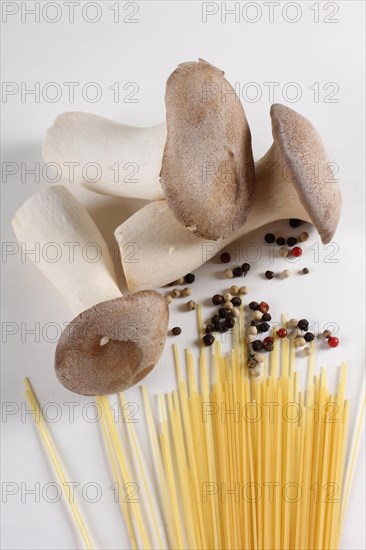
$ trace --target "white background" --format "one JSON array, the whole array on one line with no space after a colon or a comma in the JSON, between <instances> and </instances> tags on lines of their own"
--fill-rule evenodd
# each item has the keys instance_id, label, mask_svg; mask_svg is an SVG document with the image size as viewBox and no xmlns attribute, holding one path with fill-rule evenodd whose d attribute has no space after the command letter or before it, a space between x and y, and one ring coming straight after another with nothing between
<instances>
[{"instance_id":1,"label":"white background","mask_svg":"<svg viewBox=\"0 0 366 550\"><path fill-rule=\"evenodd\" d=\"M38 81L41 88L50 81L60 84L63 94L55 104L41 96L39 103L29 94L23 102L20 92L2 99L3 162L23 163L28 167L41 160L41 144L46 131L57 114L76 109L100 114L128 124L146 126L161 122L164 118L164 90L166 78L178 63L200 57L224 69L229 82L236 84L253 99L256 90L244 85L255 82L262 95L255 101L243 101L251 128L255 160L271 145L269 88L263 83L278 82L273 99L306 115L317 127L327 147L330 159L338 164L343 201L342 217L334 241L337 247L335 264L325 261L328 253L321 245L318 263L309 247L320 240L314 230L304 249L304 256L287 281L265 281L260 273L270 267L264 246L262 261L256 262L247 278L251 299L266 299L276 320L282 310L289 315L306 317L313 323L337 322L341 344L335 351L317 344L317 365L328 365L332 384L341 360L350 360L348 395L352 400L351 431L364 367L363 273L364 199L364 1L337 2L298 2L294 8L283 2L275 8L273 23L269 19L269 7L258 1L235 22L233 15L222 21L220 11L202 23L202 2L140 2L135 24L122 21L134 9L120 2L120 22L113 22L112 2L99 2L102 17L95 24L82 20L81 5L75 8L75 21L70 24L67 6L58 1L61 20L52 24L44 19L56 17L52 6L38 24L31 15L21 22L21 2L2 2L20 9L2 25L2 80L32 87ZM2 400L20 405L24 401L22 378L29 375L42 403L56 402L62 407L62 419L50 426L71 478L83 484L95 480L103 489L102 499L93 505L82 500L82 508L97 548L129 548L128 540L118 508L109 489L110 475L103 453L98 425L84 421L78 412L74 423L69 423L65 402L90 402L65 390L56 380L53 370L54 344L22 333L21 322L27 328L52 322L62 324L72 319L65 303L31 262L22 263L18 253L3 262L3 323L18 323L19 333L8 337L3 349L1 377ZM2 506L2 546L7 549L60 548L82 548L63 501L51 505L42 498L38 504L30 494L22 504L20 491ZM26 483L27 489L39 481L41 487L56 478L45 457L31 418L22 423L20 412L2 420L2 482ZM68 188L85 204L109 243L113 243L113 229L144 204L138 201L106 198L68 184ZM361 444L341 545L345 549L365 549L364 518L364 448ZM23 183L19 173L2 181L2 237L5 242L15 242L10 223L15 210L30 196L51 183L28 176ZM198 270L193 296L196 301L203 301L205 317L209 312L207 297L226 288L221 265L213 260ZM176 387L170 347L171 336L160 363L145 381L151 394ZM182 312L182 301L172 304L170 326L183 326L178 345L196 347L196 328L194 313ZM129 81L139 84L138 103L114 102L110 86L119 81L124 98L123 85ZM102 98L93 104L84 99L80 91L87 82L98 82L102 91ZM244 246L250 242L262 243L265 227L240 242ZM64 82L80 82L71 103ZM295 81L302 96L291 104L294 91L285 85ZM297 274L298 267L307 265L312 273L305 278ZM138 390L127 391L128 401L140 401ZM282 259L275 259L274 271L287 267ZM313 86L318 81L321 96L315 102ZM289 233L286 222L273 227ZM296 17L295 8L300 16L297 22L285 21ZM122 269L116 265L123 289ZM317 5L319 9L319 22L314 22ZM86 17L93 18L96 12L91 8ZM333 102L325 99L334 89ZM34 2L27 2L27 8L34 8ZM299 359L299 370L305 363Z\"/></svg>"}]
</instances>

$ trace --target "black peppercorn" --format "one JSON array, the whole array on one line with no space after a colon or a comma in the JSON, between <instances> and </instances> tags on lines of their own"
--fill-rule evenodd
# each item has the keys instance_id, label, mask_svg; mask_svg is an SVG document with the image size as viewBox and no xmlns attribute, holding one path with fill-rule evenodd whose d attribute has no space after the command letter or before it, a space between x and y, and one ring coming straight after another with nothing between
<instances>
[{"instance_id":1,"label":"black peppercorn","mask_svg":"<svg viewBox=\"0 0 366 550\"><path fill-rule=\"evenodd\" d=\"M185 282L189 284L193 283L195 280L195 275L191 273L187 274L184 278Z\"/></svg>"},{"instance_id":2,"label":"black peppercorn","mask_svg":"<svg viewBox=\"0 0 366 550\"><path fill-rule=\"evenodd\" d=\"M235 325L235 319L232 317L228 317L225 321L225 326L229 329L233 328Z\"/></svg>"},{"instance_id":3,"label":"black peppercorn","mask_svg":"<svg viewBox=\"0 0 366 550\"><path fill-rule=\"evenodd\" d=\"M254 311L258 309L259 305L257 302L253 301L249 303L249 309L250 309Z\"/></svg>"},{"instance_id":4,"label":"black peppercorn","mask_svg":"<svg viewBox=\"0 0 366 550\"><path fill-rule=\"evenodd\" d=\"M220 318L216 313L211 319L212 324L214 325L221 320L220 319Z\"/></svg>"},{"instance_id":5,"label":"black peppercorn","mask_svg":"<svg viewBox=\"0 0 366 550\"><path fill-rule=\"evenodd\" d=\"M219 317L224 319L228 317L228 310L224 308L220 308L218 311L218 313Z\"/></svg>"},{"instance_id":6,"label":"black peppercorn","mask_svg":"<svg viewBox=\"0 0 366 550\"><path fill-rule=\"evenodd\" d=\"M223 263L229 263L231 260L231 255L227 252L223 252L220 256L220 261Z\"/></svg>"},{"instance_id":7,"label":"black peppercorn","mask_svg":"<svg viewBox=\"0 0 366 550\"><path fill-rule=\"evenodd\" d=\"M208 324L206 327L205 332L208 334L214 332L215 328L213 324Z\"/></svg>"},{"instance_id":8,"label":"black peppercorn","mask_svg":"<svg viewBox=\"0 0 366 550\"><path fill-rule=\"evenodd\" d=\"M252 326L253 326L257 327L258 325L259 324L257 320L252 320L250 324Z\"/></svg>"},{"instance_id":9,"label":"black peppercorn","mask_svg":"<svg viewBox=\"0 0 366 550\"><path fill-rule=\"evenodd\" d=\"M264 238L265 242L269 244L273 243L275 240L275 235L272 233L267 233Z\"/></svg>"},{"instance_id":10,"label":"black peppercorn","mask_svg":"<svg viewBox=\"0 0 366 550\"><path fill-rule=\"evenodd\" d=\"M243 272L244 276L249 272L250 268L250 264L246 263L243 263L241 267L241 268Z\"/></svg>"},{"instance_id":11,"label":"black peppercorn","mask_svg":"<svg viewBox=\"0 0 366 550\"><path fill-rule=\"evenodd\" d=\"M270 280L271 278L272 280L274 276L274 272L269 270L268 269L265 273L265 277Z\"/></svg>"},{"instance_id":12,"label":"black peppercorn","mask_svg":"<svg viewBox=\"0 0 366 550\"><path fill-rule=\"evenodd\" d=\"M241 267L237 267L233 269L233 276L236 277L242 277L243 275L243 271Z\"/></svg>"},{"instance_id":13,"label":"black peppercorn","mask_svg":"<svg viewBox=\"0 0 366 550\"><path fill-rule=\"evenodd\" d=\"M181 333L181 328L179 327L174 327L172 330L172 334L175 335L180 335Z\"/></svg>"},{"instance_id":14,"label":"black peppercorn","mask_svg":"<svg viewBox=\"0 0 366 550\"><path fill-rule=\"evenodd\" d=\"M278 237L276 240L276 244L280 246L283 246L285 243L285 239L281 237Z\"/></svg>"},{"instance_id":15,"label":"black peppercorn","mask_svg":"<svg viewBox=\"0 0 366 550\"><path fill-rule=\"evenodd\" d=\"M227 319L222 319L220 323L217 326L217 331L221 333L225 333L226 332L229 330L226 324Z\"/></svg>"},{"instance_id":16,"label":"black peppercorn","mask_svg":"<svg viewBox=\"0 0 366 550\"><path fill-rule=\"evenodd\" d=\"M298 321L297 326L302 330L307 331L309 326L309 322L306 319L302 319Z\"/></svg>"},{"instance_id":17,"label":"black peppercorn","mask_svg":"<svg viewBox=\"0 0 366 550\"><path fill-rule=\"evenodd\" d=\"M302 220L296 219L290 219L289 221L289 225L294 228L296 228L300 226L302 222L300 221Z\"/></svg>"},{"instance_id":18,"label":"black peppercorn","mask_svg":"<svg viewBox=\"0 0 366 550\"><path fill-rule=\"evenodd\" d=\"M313 333L307 332L304 336L304 338L306 342L310 342L314 340L315 336Z\"/></svg>"},{"instance_id":19,"label":"black peppercorn","mask_svg":"<svg viewBox=\"0 0 366 550\"><path fill-rule=\"evenodd\" d=\"M210 346L214 343L215 339L213 335L211 334L207 334L203 337L203 341L206 346Z\"/></svg>"},{"instance_id":20,"label":"black peppercorn","mask_svg":"<svg viewBox=\"0 0 366 550\"><path fill-rule=\"evenodd\" d=\"M287 245L291 247L296 245L298 241L297 240L295 237L289 237L287 240Z\"/></svg>"},{"instance_id":21,"label":"black peppercorn","mask_svg":"<svg viewBox=\"0 0 366 550\"><path fill-rule=\"evenodd\" d=\"M216 294L212 297L212 303L215 305L219 305L223 303L224 301L224 299L222 295Z\"/></svg>"},{"instance_id":22,"label":"black peppercorn","mask_svg":"<svg viewBox=\"0 0 366 550\"><path fill-rule=\"evenodd\" d=\"M309 269L305 267L305 268L302 269L302 273L305 274L309 274Z\"/></svg>"},{"instance_id":23,"label":"black peppercorn","mask_svg":"<svg viewBox=\"0 0 366 550\"><path fill-rule=\"evenodd\" d=\"M272 321L271 320L271 316L270 314L266 312L265 314L264 312L261 320L264 322Z\"/></svg>"},{"instance_id":24,"label":"black peppercorn","mask_svg":"<svg viewBox=\"0 0 366 550\"><path fill-rule=\"evenodd\" d=\"M231 299L232 304L236 307L240 306L242 304L242 300L239 297L235 296Z\"/></svg>"},{"instance_id":25,"label":"black peppercorn","mask_svg":"<svg viewBox=\"0 0 366 550\"><path fill-rule=\"evenodd\" d=\"M270 325L268 323L264 322L265 323L260 323L257 328L261 332L265 332L269 331L270 327Z\"/></svg>"},{"instance_id":26,"label":"black peppercorn","mask_svg":"<svg viewBox=\"0 0 366 550\"><path fill-rule=\"evenodd\" d=\"M262 342L260 340L256 340L252 342L252 347L253 351L260 351L263 347Z\"/></svg>"}]
</instances>

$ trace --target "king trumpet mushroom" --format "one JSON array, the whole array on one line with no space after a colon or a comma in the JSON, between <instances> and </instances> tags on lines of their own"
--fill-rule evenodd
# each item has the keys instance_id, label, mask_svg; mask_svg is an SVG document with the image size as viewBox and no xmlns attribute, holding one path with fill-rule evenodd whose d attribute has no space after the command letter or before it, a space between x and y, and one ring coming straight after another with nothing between
<instances>
[{"instance_id":1,"label":"king trumpet mushroom","mask_svg":"<svg viewBox=\"0 0 366 550\"><path fill-rule=\"evenodd\" d=\"M296 218L313 223L319 233L323 244L330 242L335 232L341 212L341 195L333 174L329 160L317 131L306 118L287 107L275 103L271 108L273 144L268 151L256 165L256 186L254 202L245 223L227 238L221 238L214 241L197 237L176 219L166 201L159 201L151 203L139 210L116 229L115 236L122 252L128 243L135 242L139 248L142 260L138 263L123 262L123 266L129 289L134 291L144 288L154 288L164 285L197 268L225 246L266 224L283 219ZM201 217L208 219L213 215L212 210L202 208ZM218 210L222 207L221 201L211 204L211 209Z\"/></svg>"},{"instance_id":2,"label":"king trumpet mushroom","mask_svg":"<svg viewBox=\"0 0 366 550\"><path fill-rule=\"evenodd\" d=\"M55 355L55 371L60 382L71 391L84 395L103 395L122 391L137 383L151 371L156 364L162 352L167 332L168 310L165 298L156 291L146 290L123 297L118 286L108 247L95 223L82 205L63 186L53 186L31 197L17 211L12 222L13 228L19 242L30 247L38 245L42 251L51 244L59 251L57 261L48 261L46 254L41 254L37 266L66 300L75 317L63 331L58 342ZM91 246L98 250L97 260L89 261L86 251Z\"/></svg>"}]
</instances>

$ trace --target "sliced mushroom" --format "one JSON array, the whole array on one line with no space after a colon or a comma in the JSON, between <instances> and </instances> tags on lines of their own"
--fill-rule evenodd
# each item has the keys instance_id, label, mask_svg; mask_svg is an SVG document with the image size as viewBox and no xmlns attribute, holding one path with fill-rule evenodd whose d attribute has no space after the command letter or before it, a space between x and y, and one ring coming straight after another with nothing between
<instances>
[{"instance_id":1,"label":"sliced mushroom","mask_svg":"<svg viewBox=\"0 0 366 550\"><path fill-rule=\"evenodd\" d=\"M139 248L141 260L137 263L123 263L126 278L130 290L138 290L142 288L155 288L164 285L197 268L224 247L261 226L282 219L296 218L313 223L319 232L324 244L329 243L335 232L340 217L341 197L337 183L333 179L329 171L330 165L317 132L308 120L286 107L274 104L271 111L274 144L256 165L257 177L255 200L245 224L226 239L220 239L216 242L195 237L176 220L165 200L151 203L137 212L116 229L115 236L121 250L128 242L135 242ZM315 172L310 168L316 168Z\"/></svg>"},{"instance_id":2,"label":"sliced mushroom","mask_svg":"<svg viewBox=\"0 0 366 550\"><path fill-rule=\"evenodd\" d=\"M164 145L166 138L166 127L165 123L149 128L139 128L121 124L94 114L78 112L69 112L58 116L47 132L42 151L43 157L46 163L54 164L57 171L69 182L79 184L93 191L103 194L152 200L157 200L164 197L159 180Z\"/></svg>"},{"instance_id":3,"label":"sliced mushroom","mask_svg":"<svg viewBox=\"0 0 366 550\"><path fill-rule=\"evenodd\" d=\"M244 223L253 201L255 178L255 171L251 145L251 135L241 102L230 84L224 77L223 71L200 59L199 62L187 62L182 64L172 73L167 82L165 99L167 115L167 139L164 151L161 174L161 182L167 202L176 218L183 224L199 236L215 240L230 235Z\"/></svg>"},{"instance_id":4,"label":"sliced mushroom","mask_svg":"<svg viewBox=\"0 0 366 550\"><path fill-rule=\"evenodd\" d=\"M107 245L94 222L86 210L64 187L55 186L33 196L24 203L16 213L12 222L14 231L20 243L28 249L40 247L40 258L35 264L64 297L76 317L64 330L58 342L55 357L55 369L60 382L70 390L82 395L100 395L122 391L135 384L148 374L156 364L162 352L167 332L168 310L165 298L157 292L147 290L123 297L118 287L111 257ZM58 255L51 254L52 247Z\"/></svg>"}]
</instances>

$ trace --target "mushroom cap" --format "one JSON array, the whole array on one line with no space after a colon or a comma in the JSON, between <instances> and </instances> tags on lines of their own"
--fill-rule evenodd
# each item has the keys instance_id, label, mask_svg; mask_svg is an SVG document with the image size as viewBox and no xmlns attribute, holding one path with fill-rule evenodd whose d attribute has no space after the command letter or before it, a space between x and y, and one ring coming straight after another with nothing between
<instances>
[{"instance_id":1,"label":"mushroom cap","mask_svg":"<svg viewBox=\"0 0 366 550\"><path fill-rule=\"evenodd\" d=\"M175 217L199 236L213 240L230 235L244 223L254 198L255 172L251 143L251 135L242 105L234 89L224 77L224 72L202 60L183 63L168 77L165 99L167 116L167 136L162 163L161 176L161 184L167 201Z\"/></svg>"},{"instance_id":2,"label":"mushroom cap","mask_svg":"<svg viewBox=\"0 0 366 550\"><path fill-rule=\"evenodd\" d=\"M308 213L324 244L330 242L336 230L340 216L342 201L340 190L334 178L331 165L319 134L312 124L304 117L290 108L280 104L273 104L271 107L272 131L275 145L283 159L284 164L288 170L302 205Z\"/></svg>"},{"instance_id":3,"label":"mushroom cap","mask_svg":"<svg viewBox=\"0 0 366 550\"><path fill-rule=\"evenodd\" d=\"M64 386L73 392L84 395L101 395L120 392L137 383L149 373L156 364L162 352L166 337L169 313L167 303L164 297L156 291L142 291L131 295L125 296L100 303L79 314L63 331L57 345L55 357L55 368L57 377Z\"/></svg>"}]
</instances>

